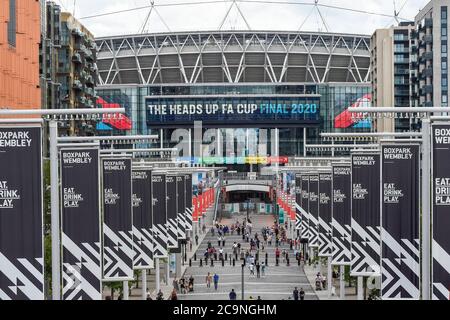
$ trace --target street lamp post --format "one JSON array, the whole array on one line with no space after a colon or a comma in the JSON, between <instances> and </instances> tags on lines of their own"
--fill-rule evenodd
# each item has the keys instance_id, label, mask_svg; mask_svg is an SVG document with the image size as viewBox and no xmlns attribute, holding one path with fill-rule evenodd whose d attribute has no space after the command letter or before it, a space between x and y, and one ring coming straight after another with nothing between
<instances>
[{"instance_id":1,"label":"street lamp post","mask_svg":"<svg viewBox=\"0 0 450 320\"><path fill-rule=\"evenodd\" d=\"M245 300L244 287L244 272L245 264L242 264L241 279L242 292L241 294L242 296L241 295L241 300Z\"/></svg>"}]
</instances>

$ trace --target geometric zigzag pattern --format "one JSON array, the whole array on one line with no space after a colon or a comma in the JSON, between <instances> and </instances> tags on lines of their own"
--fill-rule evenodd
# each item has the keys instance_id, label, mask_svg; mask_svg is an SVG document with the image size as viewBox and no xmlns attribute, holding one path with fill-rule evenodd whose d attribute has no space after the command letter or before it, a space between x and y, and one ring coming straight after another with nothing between
<instances>
[{"instance_id":1,"label":"geometric zigzag pattern","mask_svg":"<svg viewBox=\"0 0 450 320\"><path fill-rule=\"evenodd\" d=\"M413 243L407 239L403 239L399 242L383 228L381 230L382 249L381 270L382 277L381 294L383 300L398 299L409 299L418 300L420 296L419 283L420 285L420 255L419 251L420 245L419 239L414 239Z\"/></svg>"},{"instance_id":2,"label":"geometric zigzag pattern","mask_svg":"<svg viewBox=\"0 0 450 320\"><path fill-rule=\"evenodd\" d=\"M318 247L319 245L318 232L318 221L316 217L314 217L310 212L309 217L308 235L309 243L309 247Z\"/></svg>"},{"instance_id":3,"label":"geometric zigzag pattern","mask_svg":"<svg viewBox=\"0 0 450 320\"><path fill-rule=\"evenodd\" d=\"M333 244L332 265L350 265L351 261L351 226L347 225L342 226L340 223L333 218L332 221L332 236Z\"/></svg>"},{"instance_id":4,"label":"geometric zigzag pattern","mask_svg":"<svg viewBox=\"0 0 450 320\"><path fill-rule=\"evenodd\" d=\"M167 228L168 242L168 247L171 248L177 248L178 244L178 228L177 219L168 219L166 224Z\"/></svg>"},{"instance_id":5,"label":"geometric zigzag pattern","mask_svg":"<svg viewBox=\"0 0 450 320\"><path fill-rule=\"evenodd\" d=\"M44 275L43 258L37 258L33 261L23 258L18 258L15 263L7 258L0 252L0 300L44 300Z\"/></svg>"},{"instance_id":6,"label":"geometric zigzag pattern","mask_svg":"<svg viewBox=\"0 0 450 320\"><path fill-rule=\"evenodd\" d=\"M302 217L301 208L299 204L295 202L296 214L295 229L297 230L301 230Z\"/></svg>"},{"instance_id":7,"label":"geometric zigzag pattern","mask_svg":"<svg viewBox=\"0 0 450 320\"><path fill-rule=\"evenodd\" d=\"M309 214L307 211L303 211L302 215L301 228L301 235L302 239L309 239Z\"/></svg>"},{"instance_id":8,"label":"geometric zigzag pattern","mask_svg":"<svg viewBox=\"0 0 450 320\"><path fill-rule=\"evenodd\" d=\"M318 256L321 257L328 257L332 256L332 229L331 225L319 217L319 252Z\"/></svg>"},{"instance_id":9,"label":"geometric zigzag pattern","mask_svg":"<svg viewBox=\"0 0 450 320\"><path fill-rule=\"evenodd\" d=\"M168 252L167 248L168 244L168 238L167 229L165 224L154 224L153 228L154 240L154 257L159 258L169 257L168 256Z\"/></svg>"},{"instance_id":10,"label":"geometric zigzag pattern","mask_svg":"<svg viewBox=\"0 0 450 320\"><path fill-rule=\"evenodd\" d=\"M192 231L193 219L193 207L187 207L186 210L185 218L186 224L185 222L186 230L188 231Z\"/></svg>"},{"instance_id":11,"label":"geometric zigzag pattern","mask_svg":"<svg viewBox=\"0 0 450 320\"><path fill-rule=\"evenodd\" d=\"M81 243L82 248L75 244L69 237L62 233L63 257L62 255L63 300L102 300L101 287L101 274L102 276L100 254L101 250L99 241L93 244L87 243Z\"/></svg>"},{"instance_id":12,"label":"geometric zigzag pattern","mask_svg":"<svg viewBox=\"0 0 450 320\"><path fill-rule=\"evenodd\" d=\"M351 255L352 253L351 272L351 276L380 276L380 267L381 245L380 226L375 227L369 226L365 226L364 228L360 225L352 218L351 224L352 230L352 238Z\"/></svg>"},{"instance_id":13,"label":"geometric zigzag pattern","mask_svg":"<svg viewBox=\"0 0 450 320\"><path fill-rule=\"evenodd\" d=\"M153 259L154 253L154 247L153 230L149 229L141 228L137 228L133 226L133 239L134 247L133 245L134 252L133 265L133 269L137 270L144 269L149 269L154 267L154 263Z\"/></svg>"},{"instance_id":14,"label":"geometric zigzag pattern","mask_svg":"<svg viewBox=\"0 0 450 320\"><path fill-rule=\"evenodd\" d=\"M432 300L450 300L450 256L448 252L433 238L432 245L433 264L433 269Z\"/></svg>"},{"instance_id":15,"label":"geometric zigzag pattern","mask_svg":"<svg viewBox=\"0 0 450 320\"><path fill-rule=\"evenodd\" d=\"M178 226L177 224L178 238L179 240L183 240L186 239L186 225L185 212L178 214Z\"/></svg>"},{"instance_id":16,"label":"geometric zigzag pattern","mask_svg":"<svg viewBox=\"0 0 450 320\"><path fill-rule=\"evenodd\" d=\"M134 255L133 244L133 233L131 230L127 232L123 231L115 232L110 229L106 223L103 223L104 242L103 243L103 279L107 280L111 279L116 281L133 279L133 259Z\"/></svg>"}]
</instances>

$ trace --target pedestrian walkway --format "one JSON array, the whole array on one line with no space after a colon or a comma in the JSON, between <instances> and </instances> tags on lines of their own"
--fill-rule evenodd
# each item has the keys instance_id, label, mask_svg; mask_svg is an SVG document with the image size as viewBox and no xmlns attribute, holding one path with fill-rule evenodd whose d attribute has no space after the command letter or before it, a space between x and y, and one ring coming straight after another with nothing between
<instances>
[{"instance_id":1,"label":"pedestrian walkway","mask_svg":"<svg viewBox=\"0 0 450 320\"><path fill-rule=\"evenodd\" d=\"M168 299L173 289L172 283L175 275L171 272L170 277L166 282L166 264L161 261L160 264L160 288L163 294L164 299ZM207 233L202 233L201 230L198 234L199 238L198 246L195 242L194 237L192 237L192 250L190 250L190 245L188 242L186 256L187 260L181 268L181 275L183 275L188 267L188 263L189 259L192 259L194 254L202 243L202 241L207 235ZM156 269L152 269L147 271L147 288L149 289L150 295L153 300L156 299L157 294L156 287ZM138 281L134 286L130 281L130 289L129 300L142 300L142 292L141 273L139 270L138 275ZM212 207L207 210L205 217L205 224L209 230L212 220L213 220L214 208ZM110 295L108 288L105 288L103 295L103 299ZM115 300L119 294L117 291L115 295ZM179 279L178 274L176 279Z\"/></svg>"},{"instance_id":2,"label":"pedestrian walkway","mask_svg":"<svg viewBox=\"0 0 450 320\"><path fill-rule=\"evenodd\" d=\"M231 260L233 242L240 242L244 252L251 246L235 233L225 237L224 254L227 258L223 265L218 259L211 267L209 259L207 266L204 262L200 268L200 260L203 256L209 242L218 250L217 234L208 233L199 246L196 252L196 257L192 261L192 266L186 269L185 278L194 277L194 291L186 294L179 294L178 299L183 300L227 300L230 290L234 289L237 294L237 300L242 299L242 261L236 261L234 267ZM303 270L297 263L294 252L286 243L279 248L287 251L290 259L290 267L285 264L281 257L279 266L275 266L275 246L273 242L272 246L268 246L264 252L260 251L260 261L264 261L266 252L268 255L268 266L265 272L265 276L258 278L254 275L250 275L248 264L244 269L244 295L247 300L251 295L255 300L259 296L264 300L285 300L292 299L292 294L294 287L303 288L306 294L305 300L316 300L317 298ZM256 233L261 234L261 229L265 226L272 226L275 217L269 215L255 215L251 217L253 226L252 237ZM208 289L205 280L208 272L219 275L219 284L217 292L212 284ZM233 220L227 219L222 220L220 224L231 224L237 220L242 221L244 216L233 217Z\"/></svg>"}]
</instances>

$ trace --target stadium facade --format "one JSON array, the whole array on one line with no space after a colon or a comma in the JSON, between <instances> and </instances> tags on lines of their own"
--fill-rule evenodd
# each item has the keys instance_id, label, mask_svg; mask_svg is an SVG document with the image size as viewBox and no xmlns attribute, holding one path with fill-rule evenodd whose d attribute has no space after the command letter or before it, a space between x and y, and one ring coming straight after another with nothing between
<instances>
[{"instance_id":1,"label":"stadium facade","mask_svg":"<svg viewBox=\"0 0 450 320\"><path fill-rule=\"evenodd\" d=\"M202 121L203 130L218 128L225 137L225 130L232 128L238 135L249 128L258 136L260 129L278 129L279 156L302 156L304 151L304 143L310 144L319 142L319 132L369 131L373 128L371 122L355 122L346 110L352 106L367 106L371 104L370 65L370 36L349 34L262 31L216 31L145 34L97 38L99 75L98 104L104 107L122 106L127 109L128 121L100 124L97 129L110 133L121 134L136 134L163 133L163 147L172 147L176 143L170 140L174 129L192 129L195 121ZM228 153L222 155L236 164L245 164L247 154Z\"/></svg>"}]
</instances>

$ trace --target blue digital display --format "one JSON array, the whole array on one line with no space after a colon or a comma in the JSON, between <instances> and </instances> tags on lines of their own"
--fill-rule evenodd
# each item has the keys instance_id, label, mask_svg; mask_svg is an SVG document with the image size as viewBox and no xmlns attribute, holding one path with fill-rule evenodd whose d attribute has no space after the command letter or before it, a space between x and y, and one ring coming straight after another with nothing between
<instances>
[{"instance_id":1,"label":"blue digital display","mask_svg":"<svg viewBox=\"0 0 450 320\"><path fill-rule=\"evenodd\" d=\"M301 124L318 125L320 122L320 96L303 96L301 97L282 97L266 98L244 97L225 97L179 98L146 98L146 104L147 122L150 127L176 127L180 125L192 126L194 121L201 121L203 126L227 127L232 126L265 126Z\"/></svg>"}]
</instances>

